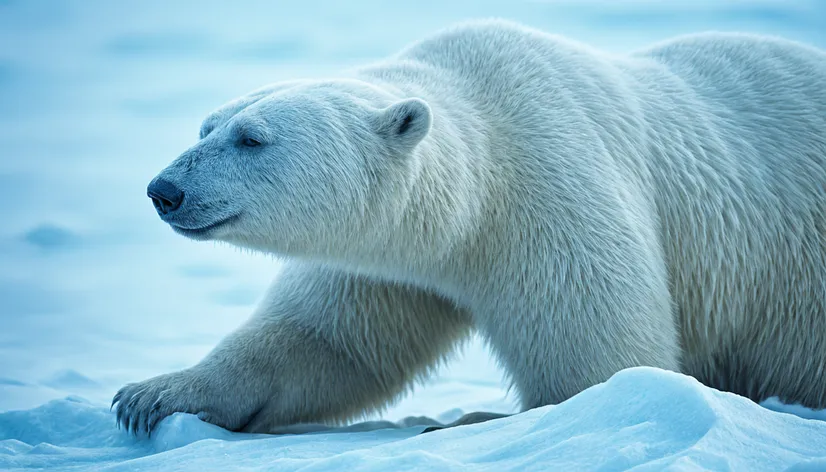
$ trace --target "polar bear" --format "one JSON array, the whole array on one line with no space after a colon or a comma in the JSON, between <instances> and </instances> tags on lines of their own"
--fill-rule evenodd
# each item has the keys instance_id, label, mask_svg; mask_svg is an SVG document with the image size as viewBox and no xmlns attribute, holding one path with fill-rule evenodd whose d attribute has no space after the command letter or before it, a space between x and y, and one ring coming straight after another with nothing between
<instances>
[{"instance_id":1,"label":"polar bear","mask_svg":"<svg viewBox=\"0 0 826 472\"><path fill-rule=\"evenodd\" d=\"M257 312L194 367L123 387L114 398L119 422L134 432L149 432L162 417L184 411L231 430L265 432L283 425L312 422L340 423L381 409L427 375L473 332L479 332L504 367L524 409L560 402L628 367L651 366L689 374L708 385L759 400L771 396L817 408L826 404L826 53L786 40L736 34L702 34L677 38L628 55L617 56L510 22L490 19L457 25L412 45L390 59L328 80L299 80L268 86L223 106L204 120L199 141L153 179L147 190L162 220L186 238L224 242L281 256L287 262Z\"/></svg>"}]
</instances>

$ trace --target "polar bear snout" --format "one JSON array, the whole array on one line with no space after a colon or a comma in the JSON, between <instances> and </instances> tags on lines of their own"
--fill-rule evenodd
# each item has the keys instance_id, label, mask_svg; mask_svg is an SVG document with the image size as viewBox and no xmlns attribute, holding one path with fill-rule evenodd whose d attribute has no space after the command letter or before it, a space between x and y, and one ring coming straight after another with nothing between
<instances>
[{"instance_id":1,"label":"polar bear snout","mask_svg":"<svg viewBox=\"0 0 826 472\"><path fill-rule=\"evenodd\" d=\"M152 200L154 206L159 215L163 216L175 211L181 206L184 198L184 192L174 184L162 178L155 178L150 183L147 189L147 194Z\"/></svg>"},{"instance_id":2,"label":"polar bear snout","mask_svg":"<svg viewBox=\"0 0 826 472\"><path fill-rule=\"evenodd\" d=\"M208 193L204 194L205 187L185 182L182 186L174 176L168 177L171 172L162 172L159 176L155 177L147 187L147 192L159 217L177 233L196 240L208 240L227 233L227 229L231 229L242 216L242 208L237 203L233 204L230 200L212 195Z\"/></svg>"}]
</instances>

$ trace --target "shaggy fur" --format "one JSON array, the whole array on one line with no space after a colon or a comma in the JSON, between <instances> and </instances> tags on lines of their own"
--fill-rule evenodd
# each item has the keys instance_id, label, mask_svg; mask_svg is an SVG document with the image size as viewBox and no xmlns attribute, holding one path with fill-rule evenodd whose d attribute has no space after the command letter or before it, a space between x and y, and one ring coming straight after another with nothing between
<instances>
[{"instance_id":1,"label":"shaggy fur","mask_svg":"<svg viewBox=\"0 0 826 472\"><path fill-rule=\"evenodd\" d=\"M217 240L286 257L287 263L257 313L195 367L125 386L115 397L119 422L136 431L150 431L159 419L180 410L233 430L262 431L297 422L341 422L382 408L427 374L474 330L482 334L509 375L525 409L560 402L628 367L646 365L687 373L709 385L760 400L771 396L817 408L826 407L826 57L820 50L784 40L735 34L705 34L678 38L629 55L610 56L574 42L507 22L489 21L459 25L413 45L385 62L354 71L344 79L279 83L227 104L205 120L199 141L158 176L186 194L180 209L161 216L179 233L199 240Z\"/></svg>"}]
</instances>

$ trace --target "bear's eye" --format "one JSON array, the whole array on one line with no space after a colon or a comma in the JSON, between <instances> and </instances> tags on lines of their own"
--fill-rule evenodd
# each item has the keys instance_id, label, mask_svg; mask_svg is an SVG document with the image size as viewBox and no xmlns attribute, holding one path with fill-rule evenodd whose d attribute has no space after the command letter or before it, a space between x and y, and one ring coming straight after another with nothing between
<instances>
[{"instance_id":1,"label":"bear's eye","mask_svg":"<svg viewBox=\"0 0 826 472\"><path fill-rule=\"evenodd\" d=\"M261 145L261 142L255 139L248 137L246 137L242 139L241 143L243 146L250 147L256 147Z\"/></svg>"}]
</instances>

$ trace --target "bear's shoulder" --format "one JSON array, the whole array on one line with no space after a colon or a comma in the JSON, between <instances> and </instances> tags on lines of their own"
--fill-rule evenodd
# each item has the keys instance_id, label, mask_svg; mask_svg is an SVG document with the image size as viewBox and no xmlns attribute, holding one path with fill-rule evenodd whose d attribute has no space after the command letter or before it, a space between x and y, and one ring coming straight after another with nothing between
<instances>
[{"instance_id":1,"label":"bear's shoulder","mask_svg":"<svg viewBox=\"0 0 826 472\"><path fill-rule=\"evenodd\" d=\"M526 52L552 40L561 39L541 31L506 20L496 19L466 21L441 30L409 46L400 52L400 56L422 60L444 58L449 58L457 64L475 61L475 59L503 54L517 54L521 51Z\"/></svg>"}]
</instances>

